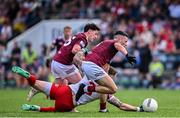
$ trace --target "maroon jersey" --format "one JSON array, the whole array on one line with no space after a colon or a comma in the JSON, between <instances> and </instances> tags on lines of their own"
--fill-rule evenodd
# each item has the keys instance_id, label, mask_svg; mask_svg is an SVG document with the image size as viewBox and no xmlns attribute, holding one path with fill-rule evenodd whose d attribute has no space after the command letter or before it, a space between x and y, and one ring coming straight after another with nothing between
<instances>
[{"instance_id":1,"label":"maroon jersey","mask_svg":"<svg viewBox=\"0 0 180 118\"><path fill-rule=\"evenodd\" d=\"M113 40L106 40L102 42L94 48L93 48L91 53L90 53L85 57L85 61L90 61L96 64L101 67L107 63L110 63L110 61L118 51L114 46L115 41Z\"/></svg>"},{"instance_id":2,"label":"maroon jersey","mask_svg":"<svg viewBox=\"0 0 180 118\"><path fill-rule=\"evenodd\" d=\"M65 39L59 37L53 40L52 45L54 45L56 49L56 54L61 47L62 47L65 42Z\"/></svg>"},{"instance_id":3,"label":"maroon jersey","mask_svg":"<svg viewBox=\"0 0 180 118\"><path fill-rule=\"evenodd\" d=\"M86 37L84 33L80 33L76 35L71 38L71 40L70 40L63 45L60 49L57 54L56 53L53 59L54 60L63 64L67 65L71 65L73 60L74 54L72 53L72 49L75 44L79 44L81 47L82 48L86 47L88 43Z\"/></svg>"}]
</instances>

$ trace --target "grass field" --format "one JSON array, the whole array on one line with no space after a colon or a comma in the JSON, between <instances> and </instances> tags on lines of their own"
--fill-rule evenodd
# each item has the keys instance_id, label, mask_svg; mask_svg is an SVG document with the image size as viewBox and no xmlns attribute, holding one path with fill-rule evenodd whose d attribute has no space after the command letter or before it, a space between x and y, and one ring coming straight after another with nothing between
<instances>
[{"instance_id":1,"label":"grass field","mask_svg":"<svg viewBox=\"0 0 180 118\"><path fill-rule=\"evenodd\" d=\"M41 113L37 112L21 111L21 105L25 103L32 104L36 104L42 106L49 106L53 105L53 101L47 100L43 94L40 94L34 97L34 99L30 102L26 102L26 97L28 90L9 89L7 90L0 90L0 117L180 117L180 91L162 90L119 90L116 95L119 98L123 101L130 104L139 106L145 98L151 97L155 98L158 102L159 106L158 111L153 113L137 112L129 112L121 111L114 107L108 104L108 108L110 112L106 113L100 113L98 112L99 106L99 102L97 101L90 103L89 104L77 107L77 110L81 111L80 112L76 113Z\"/></svg>"}]
</instances>

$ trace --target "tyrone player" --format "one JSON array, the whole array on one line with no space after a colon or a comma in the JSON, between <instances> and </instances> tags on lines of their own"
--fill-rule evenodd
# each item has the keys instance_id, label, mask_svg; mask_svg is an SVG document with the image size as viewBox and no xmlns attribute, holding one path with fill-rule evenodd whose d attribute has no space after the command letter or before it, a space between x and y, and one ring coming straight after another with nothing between
<instances>
[{"instance_id":1,"label":"tyrone player","mask_svg":"<svg viewBox=\"0 0 180 118\"><path fill-rule=\"evenodd\" d=\"M128 36L125 32L119 31L117 31L114 36L114 40L106 40L97 45L89 54L87 54L84 61L81 62L80 61L82 70L89 80L92 80L96 82L99 86L92 86L90 85L88 86L82 83L80 86L78 91L76 95L76 101L78 101L82 95L86 92L96 92L104 94L113 94L117 91L117 87L111 77L107 74L103 68L105 68L106 65L108 70L108 68L107 64L111 63L110 62L110 61L118 51L122 52L126 57L127 61L131 64L137 63L136 62L136 60L134 56L129 55L126 49L124 48L127 46ZM106 97L102 95L102 98L101 100L102 102L104 98L104 102L106 101ZM76 55L76 61L78 61L80 60ZM106 104L102 105L105 106L105 105Z\"/></svg>"},{"instance_id":2,"label":"tyrone player","mask_svg":"<svg viewBox=\"0 0 180 118\"><path fill-rule=\"evenodd\" d=\"M43 81L37 80L36 81L36 77L28 72L19 67L15 66L12 69L13 72L18 74L22 76L27 79L28 83L34 88L37 89L42 92L53 100L55 100L55 106L51 107L41 107L36 105L32 105L24 104L22 107L23 110L30 111L49 112L69 112L73 110L74 110L75 107L81 105L86 104L95 100L99 98L99 94L97 92L93 92L87 93L81 96L81 97L76 103L75 98L75 96L81 83L88 85L94 86L98 86L97 85L94 81L88 81L88 79L86 78L82 79L79 83L68 85L61 86L61 85ZM119 99L112 95L109 95L108 98L108 102L121 110L130 111L145 111L141 108L143 107L137 107L121 102Z\"/></svg>"}]
</instances>

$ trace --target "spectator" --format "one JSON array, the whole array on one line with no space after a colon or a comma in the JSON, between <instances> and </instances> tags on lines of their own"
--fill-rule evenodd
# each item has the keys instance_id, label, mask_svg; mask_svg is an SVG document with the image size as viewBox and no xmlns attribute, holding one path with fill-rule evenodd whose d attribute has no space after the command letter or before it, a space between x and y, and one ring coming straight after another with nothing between
<instances>
[{"instance_id":1,"label":"spectator","mask_svg":"<svg viewBox=\"0 0 180 118\"><path fill-rule=\"evenodd\" d=\"M164 66L160 60L159 59L159 55L155 54L153 57L153 61L151 62L149 66L149 70L151 78L150 83L150 87L152 84L153 88L158 88L159 86L162 82L162 76L164 72Z\"/></svg>"},{"instance_id":2,"label":"spectator","mask_svg":"<svg viewBox=\"0 0 180 118\"><path fill-rule=\"evenodd\" d=\"M180 65L177 69L175 76L175 82L172 87L177 90L180 90Z\"/></svg>"},{"instance_id":3,"label":"spectator","mask_svg":"<svg viewBox=\"0 0 180 118\"><path fill-rule=\"evenodd\" d=\"M44 65L44 64L46 60L47 52L47 45L46 44L42 44L41 47L41 53L38 58L39 58L38 61L39 59L39 63L40 65Z\"/></svg>"},{"instance_id":4,"label":"spectator","mask_svg":"<svg viewBox=\"0 0 180 118\"><path fill-rule=\"evenodd\" d=\"M24 15L23 11L19 11L16 18L15 18L13 27L15 32L18 33L23 33L21 32L25 31L26 27L25 20L25 13Z\"/></svg>"},{"instance_id":5,"label":"spectator","mask_svg":"<svg viewBox=\"0 0 180 118\"><path fill-rule=\"evenodd\" d=\"M176 50L176 54L180 54L180 30L179 30L176 35L175 44Z\"/></svg>"},{"instance_id":6,"label":"spectator","mask_svg":"<svg viewBox=\"0 0 180 118\"><path fill-rule=\"evenodd\" d=\"M11 61L13 61L17 64L14 65L20 66L21 58L21 48L19 47L17 42L14 42L13 48L11 52Z\"/></svg>"},{"instance_id":7,"label":"spectator","mask_svg":"<svg viewBox=\"0 0 180 118\"><path fill-rule=\"evenodd\" d=\"M45 81L49 81L49 77L48 79L50 72L51 74L51 71L49 67L48 69L45 65L41 65L38 69L37 74L37 78L40 80Z\"/></svg>"},{"instance_id":8,"label":"spectator","mask_svg":"<svg viewBox=\"0 0 180 118\"><path fill-rule=\"evenodd\" d=\"M5 79L5 75L4 72L5 74L5 69L3 65L1 63L0 65L0 88L4 88L5 82L4 77Z\"/></svg>"},{"instance_id":9,"label":"spectator","mask_svg":"<svg viewBox=\"0 0 180 118\"><path fill-rule=\"evenodd\" d=\"M170 15L171 17L175 18L179 18L180 20L180 4L178 4L178 1L176 1L171 4L170 5L168 9L169 9Z\"/></svg>"},{"instance_id":10,"label":"spectator","mask_svg":"<svg viewBox=\"0 0 180 118\"><path fill-rule=\"evenodd\" d=\"M143 86L146 87L147 87L147 81L146 83L147 79L147 74L149 71L149 69L148 68L150 63L152 59L151 53L149 48L148 44L144 44L146 43L142 40L141 39L138 43L138 47L139 55L140 62L138 68L141 75L142 83Z\"/></svg>"},{"instance_id":11,"label":"spectator","mask_svg":"<svg viewBox=\"0 0 180 118\"><path fill-rule=\"evenodd\" d=\"M2 42L5 47L7 42L11 37L12 35L12 28L9 22L9 20L10 19L6 18L3 23L0 34L0 42Z\"/></svg>"},{"instance_id":12,"label":"spectator","mask_svg":"<svg viewBox=\"0 0 180 118\"><path fill-rule=\"evenodd\" d=\"M24 49L22 53L22 57L25 63L29 65L32 65L35 60L37 57L37 55L35 51L33 50L30 42L27 42L26 44L26 48Z\"/></svg>"}]
</instances>

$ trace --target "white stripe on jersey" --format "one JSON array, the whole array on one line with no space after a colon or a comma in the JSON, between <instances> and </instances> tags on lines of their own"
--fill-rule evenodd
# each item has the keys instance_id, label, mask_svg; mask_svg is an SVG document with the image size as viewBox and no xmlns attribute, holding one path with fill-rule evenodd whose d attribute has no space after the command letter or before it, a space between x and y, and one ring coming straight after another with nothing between
<instances>
[{"instance_id":1,"label":"white stripe on jersey","mask_svg":"<svg viewBox=\"0 0 180 118\"><path fill-rule=\"evenodd\" d=\"M99 93L95 92L91 92L93 93L86 93L80 97L80 98L77 102L77 103L75 104L80 105L86 104L99 98ZM74 94L76 95L77 92L79 88L79 85L82 83L86 85L89 85L93 82L96 86L97 84L97 83L93 81L88 80L86 76L84 76L82 80L79 82L78 83L69 85Z\"/></svg>"}]
</instances>

